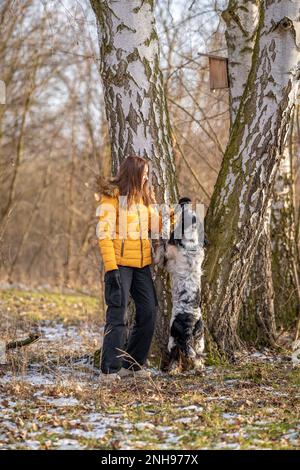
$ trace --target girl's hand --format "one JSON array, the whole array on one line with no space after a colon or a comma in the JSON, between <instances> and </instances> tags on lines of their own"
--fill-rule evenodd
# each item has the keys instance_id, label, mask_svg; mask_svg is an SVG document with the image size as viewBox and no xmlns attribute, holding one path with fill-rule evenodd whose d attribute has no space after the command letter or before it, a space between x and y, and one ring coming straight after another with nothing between
<instances>
[{"instance_id":1,"label":"girl's hand","mask_svg":"<svg viewBox=\"0 0 300 470\"><path fill-rule=\"evenodd\" d=\"M119 269L112 269L114 270L107 271L104 276L105 288L105 301L108 306L114 306L118 307L121 306L122 293L121 284L121 279Z\"/></svg>"}]
</instances>

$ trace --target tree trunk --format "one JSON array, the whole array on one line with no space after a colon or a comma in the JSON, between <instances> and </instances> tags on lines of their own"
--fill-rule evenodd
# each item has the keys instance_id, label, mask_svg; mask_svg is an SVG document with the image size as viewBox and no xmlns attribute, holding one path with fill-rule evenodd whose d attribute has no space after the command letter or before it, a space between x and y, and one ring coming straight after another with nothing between
<instances>
[{"instance_id":1,"label":"tree trunk","mask_svg":"<svg viewBox=\"0 0 300 470\"><path fill-rule=\"evenodd\" d=\"M284 146L297 93L300 73L300 68L296 38L296 34L300 32L299 24L298 5L285 0L278 1L264 0L259 3L259 16L253 51L251 68L232 129L206 219L207 236L210 241L206 254L204 269L203 304L211 334L220 351L234 360L234 351L240 344L237 331L241 301L262 230L277 171Z\"/></svg>"},{"instance_id":2,"label":"tree trunk","mask_svg":"<svg viewBox=\"0 0 300 470\"><path fill-rule=\"evenodd\" d=\"M263 231L260 236L258 245L245 291L245 296L242 305L239 331L241 338L256 345L272 346L275 341L274 292L272 283L271 256L270 229L267 225L270 218L270 211L268 211ZM231 0L222 15L226 23L226 38L228 50L228 63L230 83L230 115L231 129L235 119L249 75L251 67L259 16L258 4L250 0Z\"/></svg>"},{"instance_id":3,"label":"tree trunk","mask_svg":"<svg viewBox=\"0 0 300 470\"><path fill-rule=\"evenodd\" d=\"M296 241L294 184L293 165L293 125L292 125L287 144L284 150L274 188L271 220L272 264L273 280L275 292L275 310L277 323L285 327L294 324L299 310L299 282L298 277L299 263L299 259Z\"/></svg>"},{"instance_id":4,"label":"tree trunk","mask_svg":"<svg viewBox=\"0 0 300 470\"><path fill-rule=\"evenodd\" d=\"M222 12L222 17L226 24L225 36L228 50L228 66L229 84L230 114L230 130L236 118L241 101L248 79L251 67L259 16L259 9L257 3L252 0L229 0L227 9Z\"/></svg>"},{"instance_id":5,"label":"tree trunk","mask_svg":"<svg viewBox=\"0 0 300 470\"><path fill-rule=\"evenodd\" d=\"M71 267L73 252L72 254L73 240L74 212L70 209L68 214L67 229L66 250L66 254L65 259L63 265L63 283L65 287L69 287L71 272ZM74 109L73 111L71 129L71 143L70 153L71 159L69 167L68 184L68 193L69 203L68 207L73 209L74 203L74 190L75 168L76 153L75 132L75 120Z\"/></svg>"},{"instance_id":6,"label":"tree trunk","mask_svg":"<svg viewBox=\"0 0 300 470\"><path fill-rule=\"evenodd\" d=\"M245 289L241 315L239 321L239 336L248 343L262 347L269 347L275 345L275 338L276 328L274 306L274 291L272 277L272 251L270 233L271 198L266 212L263 229L260 235L249 278Z\"/></svg>"},{"instance_id":7,"label":"tree trunk","mask_svg":"<svg viewBox=\"0 0 300 470\"><path fill-rule=\"evenodd\" d=\"M178 197L178 191L175 176L175 169L171 138L171 131L162 74L159 63L159 45L154 16L154 2L150 0L146 1L134 0L127 2L120 0L90 0L97 19L101 61L100 70L103 86L106 112L109 128L112 157L112 171L115 175L122 160L132 152L149 160L158 203L175 203ZM156 285L159 301L159 312L156 333L156 343L163 361L167 346L169 321L171 310L171 295L168 274L160 271L156 277Z\"/></svg>"}]
</instances>

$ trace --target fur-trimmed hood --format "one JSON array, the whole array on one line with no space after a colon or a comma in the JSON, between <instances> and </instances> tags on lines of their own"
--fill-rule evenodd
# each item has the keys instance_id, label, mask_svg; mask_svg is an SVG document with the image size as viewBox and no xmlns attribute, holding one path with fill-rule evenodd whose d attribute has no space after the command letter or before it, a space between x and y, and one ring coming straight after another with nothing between
<instances>
[{"instance_id":1,"label":"fur-trimmed hood","mask_svg":"<svg viewBox=\"0 0 300 470\"><path fill-rule=\"evenodd\" d=\"M119 189L111 183L109 182L109 178L106 178L101 175L101 176L97 177L96 180L96 186L94 195L97 202L98 201L100 200L102 194L109 196L114 197L118 196L119 192Z\"/></svg>"}]
</instances>

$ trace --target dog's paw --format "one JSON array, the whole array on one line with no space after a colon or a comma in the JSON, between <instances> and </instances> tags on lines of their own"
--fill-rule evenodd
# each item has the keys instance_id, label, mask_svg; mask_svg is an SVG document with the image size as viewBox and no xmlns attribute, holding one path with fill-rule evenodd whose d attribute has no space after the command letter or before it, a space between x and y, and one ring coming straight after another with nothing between
<instances>
[{"instance_id":1,"label":"dog's paw","mask_svg":"<svg viewBox=\"0 0 300 470\"><path fill-rule=\"evenodd\" d=\"M194 370L196 375L203 375L205 372L205 366L204 359L199 357L193 360L193 370Z\"/></svg>"},{"instance_id":2,"label":"dog's paw","mask_svg":"<svg viewBox=\"0 0 300 470\"><path fill-rule=\"evenodd\" d=\"M188 372L197 375L202 375L205 370L204 358L200 357L189 357L184 354L183 356L182 354L182 362L181 360L182 367L182 371L184 372Z\"/></svg>"},{"instance_id":3,"label":"dog's paw","mask_svg":"<svg viewBox=\"0 0 300 470\"><path fill-rule=\"evenodd\" d=\"M162 243L158 242L155 245L154 243L152 255L154 265L157 265L161 269L164 263L165 251L164 245Z\"/></svg>"},{"instance_id":4,"label":"dog's paw","mask_svg":"<svg viewBox=\"0 0 300 470\"><path fill-rule=\"evenodd\" d=\"M171 367L169 368L168 372L170 376L176 376L181 374L181 368L179 364L177 363L173 363Z\"/></svg>"}]
</instances>

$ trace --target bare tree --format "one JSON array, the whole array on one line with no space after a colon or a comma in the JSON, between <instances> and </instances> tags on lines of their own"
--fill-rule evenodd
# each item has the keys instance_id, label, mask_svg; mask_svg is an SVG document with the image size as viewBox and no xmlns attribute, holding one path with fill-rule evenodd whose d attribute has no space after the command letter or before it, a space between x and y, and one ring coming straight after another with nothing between
<instances>
[{"instance_id":1,"label":"bare tree","mask_svg":"<svg viewBox=\"0 0 300 470\"><path fill-rule=\"evenodd\" d=\"M6 105L0 106L0 201L1 249L0 272L1 280L38 284L45 282L54 285L66 283L76 287L84 286L94 288L99 280L97 261L97 252L89 241L94 233L95 209L93 194L88 183L95 171L101 149L101 105L101 93L96 85L97 69L97 58L93 49L96 32L94 16L88 2L74 3L75 16L70 15L67 29L65 23L68 12L61 3L55 10L52 4L33 0L21 2L1 1L0 10L1 26L0 41L1 80L5 81L7 92ZM85 249L81 250L82 238L85 238ZM78 262L81 267L78 278L76 274ZM93 129L93 142L87 129Z\"/></svg>"}]
</instances>

